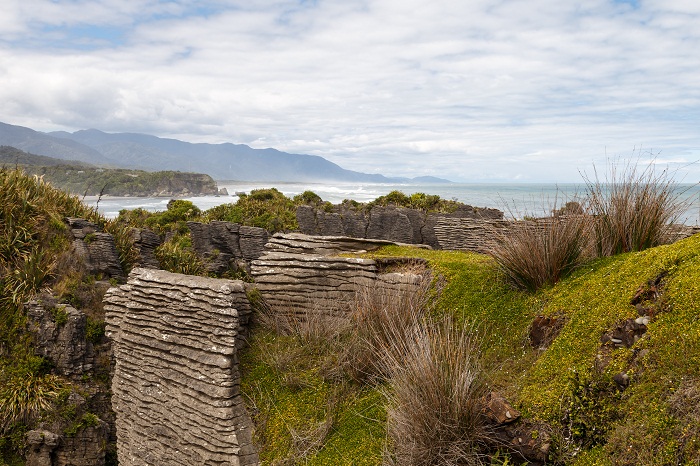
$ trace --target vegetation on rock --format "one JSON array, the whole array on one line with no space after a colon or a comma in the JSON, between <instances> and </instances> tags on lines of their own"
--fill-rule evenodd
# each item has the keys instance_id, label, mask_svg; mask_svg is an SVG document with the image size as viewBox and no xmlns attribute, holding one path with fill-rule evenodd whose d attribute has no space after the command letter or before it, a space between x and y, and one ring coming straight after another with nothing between
<instances>
[{"instance_id":1,"label":"vegetation on rock","mask_svg":"<svg viewBox=\"0 0 700 466\"><path fill-rule=\"evenodd\" d=\"M70 252L71 237L64 221L65 217L78 217L87 219L109 229L111 224L98 215L95 210L82 204L79 199L53 187L40 178L26 175L21 170L2 168L0 172L0 388L0 461L16 464L24 447L24 433L42 422L73 422L74 417L82 414L80 410L66 411L71 403L67 401L67 394L85 389L93 394L105 389L106 379L93 378L101 371L108 373L110 360L104 361L107 367L95 367L85 381L76 381L55 373L52 362L37 355L29 332L25 304L42 290L54 288L58 302L48 308L55 309L53 317L57 326L66 324L67 316L62 309L66 303L78 306L93 316L92 338L97 339L103 316L100 293L103 289L96 286L94 277L86 275ZM128 246L122 253L122 266L126 273L130 266ZM128 245L128 240L123 236L118 238L117 244Z\"/></svg>"}]
</instances>

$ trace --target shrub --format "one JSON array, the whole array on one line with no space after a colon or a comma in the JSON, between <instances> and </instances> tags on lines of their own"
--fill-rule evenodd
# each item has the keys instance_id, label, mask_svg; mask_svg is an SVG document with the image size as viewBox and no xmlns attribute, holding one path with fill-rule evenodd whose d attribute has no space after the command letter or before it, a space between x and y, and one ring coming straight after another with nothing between
<instances>
[{"instance_id":1,"label":"shrub","mask_svg":"<svg viewBox=\"0 0 700 466\"><path fill-rule=\"evenodd\" d=\"M448 200L442 199L437 195L428 195L424 193L415 193L409 196L398 190L394 190L386 195L377 198L368 204L370 208L375 205L384 206L390 205L427 211L449 213L454 212L461 204L454 200Z\"/></svg>"},{"instance_id":2,"label":"shrub","mask_svg":"<svg viewBox=\"0 0 700 466\"><path fill-rule=\"evenodd\" d=\"M477 357L478 349L468 329L455 323L451 318L437 323L426 320L412 327L408 338L396 343L401 346L386 354L386 369L390 375L390 387L386 391L389 405L387 430L393 453L393 462L398 465L414 465L418 464L447 465L480 464L483 460L479 450L483 448L488 432L481 413L481 400L487 391Z\"/></svg>"},{"instance_id":3,"label":"shrub","mask_svg":"<svg viewBox=\"0 0 700 466\"><path fill-rule=\"evenodd\" d=\"M200 216L202 212L191 201L183 200L172 200L168 203L166 211L154 213L145 219L145 225L153 229L162 235L168 231L176 231L183 232L187 229L183 224L187 221L194 220Z\"/></svg>"},{"instance_id":4,"label":"shrub","mask_svg":"<svg viewBox=\"0 0 700 466\"><path fill-rule=\"evenodd\" d=\"M501 237L498 245L492 252L498 266L510 283L517 288L534 291L544 286L552 285L573 271L585 258L589 240L587 229L587 218L582 216L561 217L557 216L533 221L518 222L505 236Z\"/></svg>"},{"instance_id":5,"label":"shrub","mask_svg":"<svg viewBox=\"0 0 700 466\"><path fill-rule=\"evenodd\" d=\"M182 235L176 234L155 249L155 255L162 269L172 272L193 275L201 275L205 274L205 270L204 263L196 254L192 248L190 233Z\"/></svg>"},{"instance_id":6,"label":"shrub","mask_svg":"<svg viewBox=\"0 0 700 466\"><path fill-rule=\"evenodd\" d=\"M235 204L224 204L208 210L203 217L207 221L218 220L232 222L250 226L261 227L272 233L283 231L297 230L298 226L296 219L296 204L275 188L265 189L252 190L250 194L241 196Z\"/></svg>"},{"instance_id":7,"label":"shrub","mask_svg":"<svg viewBox=\"0 0 700 466\"><path fill-rule=\"evenodd\" d=\"M596 253L600 256L608 256L624 252L639 251L662 244L669 233L669 228L679 217L685 208L685 203L681 198L682 193L667 170L656 172L652 163L641 170L637 164L629 162L621 166L611 162L608 172L602 180L595 169L593 179L583 175L586 186L589 209L593 217L594 238Z\"/></svg>"},{"instance_id":8,"label":"shrub","mask_svg":"<svg viewBox=\"0 0 700 466\"><path fill-rule=\"evenodd\" d=\"M298 205L303 204L318 205L323 203L322 198L315 193L309 190L297 195L293 197L293 202Z\"/></svg>"}]
</instances>

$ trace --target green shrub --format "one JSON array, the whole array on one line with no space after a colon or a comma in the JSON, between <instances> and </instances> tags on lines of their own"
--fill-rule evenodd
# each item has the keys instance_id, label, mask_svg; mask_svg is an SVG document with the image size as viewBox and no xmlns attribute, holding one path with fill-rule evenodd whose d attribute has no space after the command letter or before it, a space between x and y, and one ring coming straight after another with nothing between
<instances>
[{"instance_id":1,"label":"green shrub","mask_svg":"<svg viewBox=\"0 0 700 466\"><path fill-rule=\"evenodd\" d=\"M182 235L178 234L174 235L168 240L155 249L155 255L162 269L172 272L193 275L201 275L205 274L206 270L202 261L196 254L192 248L191 238L189 233Z\"/></svg>"},{"instance_id":2,"label":"green shrub","mask_svg":"<svg viewBox=\"0 0 700 466\"><path fill-rule=\"evenodd\" d=\"M409 196L398 190L394 190L386 195L377 198L369 203L367 207L371 208L376 205L381 206L393 205L398 207L402 207L423 210L427 212L433 212L450 213L454 211L462 204L454 200L445 200L436 195L428 195L424 193L415 193Z\"/></svg>"},{"instance_id":3,"label":"green shrub","mask_svg":"<svg viewBox=\"0 0 700 466\"><path fill-rule=\"evenodd\" d=\"M68 437L73 437L80 431L88 427L94 427L99 425L100 421L99 417L92 413L87 412L83 414L81 418L72 423L69 427L64 430L64 434Z\"/></svg>"},{"instance_id":4,"label":"green shrub","mask_svg":"<svg viewBox=\"0 0 700 466\"><path fill-rule=\"evenodd\" d=\"M154 213L145 219L145 225L150 228L161 234L171 231L177 231L182 233L187 230L185 222L195 220L202 214L201 210L190 201L184 200L172 200L168 203L166 211Z\"/></svg>"},{"instance_id":5,"label":"green shrub","mask_svg":"<svg viewBox=\"0 0 700 466\"><path fill-rule=\"evenodd\" d=\"M204 216L205 221L215 220L226 221L263 228L270 232L290 231L298 229L296 218L296 206L294 201L288 198L275 188L252 190L250 194L241 196L235 204L225 204L209 209ZM306 197L313 198L314 194L307 191Z\"/></svg>"},{"instance_id":6,"label":"green shrub","mask_svg":"<svg viewBox=\"0 0 700 466\"><path fill-rule=\"evenodd\" d=\"M56 324L59 327L66 324L68 320L68 314L64 306L59 305L52 308L50 310L53 320Z\"/></svg>"},{"instance_id":7,"label":"green shrub","mask_svg":"<svg viewBox=\"0 0 700 466\"><path fill-rule=\"evenodd\" d=\"M86 326L86 340L94 344L100 343L105 334L105 322L101 320L97 320L88 316Z\"/></svg>"}]
</instances>

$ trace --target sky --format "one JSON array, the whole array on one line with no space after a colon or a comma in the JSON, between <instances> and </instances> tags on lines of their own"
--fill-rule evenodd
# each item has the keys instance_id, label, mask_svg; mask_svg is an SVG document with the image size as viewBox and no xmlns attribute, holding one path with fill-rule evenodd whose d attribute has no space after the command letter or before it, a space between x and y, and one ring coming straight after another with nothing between
<instances>
[{"instance_id":1,"label":"sky","mask_svg":"<svg viewBox=\"0 0 700 466\"><path fill-rule=\"evenodd\" d=\"M700 182L700 4L698 0L240 0L183 1L127 0L3 0L0 34L0 121L44 131L96 128L106 132L136 132L197 142L231 142L295 153L317 154L348 169L394 176L437 176L465 182L572 182L613 160L633 158L680 174L684 182Z\"/></svg>"}]
</instances>

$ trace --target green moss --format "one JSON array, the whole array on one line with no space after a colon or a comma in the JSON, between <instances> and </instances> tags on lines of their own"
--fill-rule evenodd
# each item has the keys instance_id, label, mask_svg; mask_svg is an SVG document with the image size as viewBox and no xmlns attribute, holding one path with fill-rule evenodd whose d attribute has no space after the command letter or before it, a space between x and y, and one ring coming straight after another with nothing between
<instances>
[{"instance_id":1,"label":"green moss","mask_svg":"<svg viewBox=\"0 0 700 466\"><path fill-rule=\"evenodd\" d=\"M333 382L323 376L324 356L317 348L305 345L292 336L280 336L264 329L256 328L249 348L241 355L242 391L250 401L250 407L256 424L255 441L261 448L261 459L264 465L291 459L315 465L381 464L384 436L385 409L382 404L383 397L377 390Z\"/></svg>"}]
</instances>

